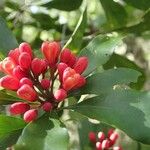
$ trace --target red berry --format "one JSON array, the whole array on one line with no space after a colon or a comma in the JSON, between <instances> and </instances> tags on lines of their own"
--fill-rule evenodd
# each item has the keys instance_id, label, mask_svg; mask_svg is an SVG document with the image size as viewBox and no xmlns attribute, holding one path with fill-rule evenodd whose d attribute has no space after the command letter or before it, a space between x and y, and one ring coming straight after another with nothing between
<instances>
[{"instance_id":1,"label":"red berry","mask_svg":"<svg viewBox=\"0 0 150 150\"><path fill-rule=\"evenodd\" d=\"M42 105L42 109L47 112L51 111L53 107L51 103L50 102L46 102Z\"/></svg>"},{"instance_id":2,"label":"red berry","mask_svg":"<svg viewBox=\"0 0 150 150\"><path fill-rule=\"evenodd\" d=\"M67 92L63 89L58 89L54 94L54 96L57 102L63 101L67 96Z\"/></svg>"},{"instance_id":3,"label":"red berry","mask_svg":"<svg viewBox=\"0 0 150 150\"><path fill-rule=\"evenodd\" d=\"M13 73L13 69L17 66L16 65L14 61L11 57L6 57L1 63L1 69L4 73L8 74L12 74Z\"/></svg>"},{"instance_id":4,"label":"red berry","mask_svg":"<svg viewBox=\"0 0 150 150\"><path fill-rule=\"evenodd\" d=\"M105 138L105 134L103 132L99 132L98 135L98 137L101 143Z\"/></svg>"},{"instance_id":5,"label":"red berry","mask_svg":"<svg viewBox=\"0 0 150 150\"><path fill-rule=\"evenodd\" d=\"M74 71L75 69L76 73L82 74L84 72L88 65L88 58L86 57L80 57L77 61L74 66Z\"/></svg>"},{"instance_id":6,"label":"red berry","mask_svg":"<svg viewBox=\"0 0 150 150\"><path fill-rule=\"evenodd\" d=\"M31 57L28 53L24 52L20 54L19 59L19 64L21 68L25 70L29 70L31 65Z\"/></svg>"},{"instance_id":7,"label":"red berry","mask_svg":"<svg viewBox=\"0 0 150 150\"><path fill-rule=\"evenodd\" d=\"M113 150L123 150L120 146L116 146L111 149Z\"/></svg>"},{"instance_id":8,"label":"red berry","mask_svg":"<svg viewBox=\"0 0 150 150\"><path fill-rule=\"evenodd\" d=\"M96 143L96 134L93 132L89 132L88 136L90 141L93 143Z\"/></svg>"},{"instance_id":9,"label":"red berry","mask_svg":"<svg viewBox=\"0 0 150 150\"><path fill-rule=\"evenodd\" d=\"M56 64L57 63L60 51L60 44L56 42L50 42L46 41L45 43L44 41L41 47L41 49L44 55L50 66L50 67L54 67Z\"/></svg>"},{"instance_id":10,"label":"red berry","mask_svg":"<svg viewBox=\"0 0 150 150\"><path fill-rule=\"evenodd\" d=\"M32 61L31 65L32 71L34 74L34 75L38 76L42 73L44 73L47 68L47 64L46 61L38 58L34 58Z\"/></svg>"},{"instance_id":11,"label":"red berry","mask_svg":"<svg viewBox=\"0 0 150 150\"><path fill-rule=\"evenodd\" d=\"M68 67L67 64L63 63L59 63L57 67L58 71L59 77L60 82L62 82L63 77L63 73L66 68Z\"/></svg>"},{"instance_id":12,"label":"red berry","mask_svg":"<svg viewBox=\"0 0 150 150\"><path fill-rule=\"evenodd\" d=\"M79 80L78 78L78 82L74 88L75 89L79 88L85 85L86 81L84 77L83 76L80 76Z\"/></svg>"},{"instance_id":13,"label":"red berry","mask_svg":"<svg viewBox=\"0 0 150 150\"><path fill-rule=\"evenodd\" d=\"M16 64L18 64L18 60L20 53L18 48L15 49L10 51L8 55L8 56L12 58Z\"/></svg>"},{"instance_id":14,"label":"red berry","mask_svg":"<svg viewBox=\"0 0 150 150\"><path fill-rule=\"evenodd\" d=\"M27 84L25 84L19 88L17 92L17 95L21 98L26 100L29 101L33 102L36 101L37 97L37 93L36 92L32 87Z\"/></svg>"},{"instance_id":15,"label":"red berry","mask_svg":"<svg viewBox=\"0 0 150 150\"><path fill-rule=\"evenodd\" d=\"M105 140L103 140L102 145L102 149L108 149L109 147L109 140L107 139Z\"/></svg>"},{"instance_id":16,"label":"red berry","mask_svg":"<svg viewBox=\"0 0 150 150\"><path fill-rule=\"evenodd\" d=\"M22 80L22 78L27 76L26 72L22 70L20 66L19 65L17 66L13 69L13 76L14 76L20 80L21 78Z\"/></svg>"},{"instance_id":17,"label":"red berry","mask_svg":"<svg viewBox=\"0 0 150 150\"><path fill-rule=\"evenodd\" d=\"M100 142L96 142L96 150L102 150L102 144Z\"/></svg>"},{"instance_id":18,"label":"red berry","mask_svg":"<svg viewBox=\"0 0 150 150\"><path fill-rule=\"evenodd\" d=\"M108 139L113 132L114 132L114 129L109 129L108 134Z\"/></svg>"},{"instance_id":19,"label":"red berry","mask_svg":"<svg viewBox=\"0 0 150 150\"><path fill-rule=\"evenodd\" d=\"M71 67L75 64L76 60L76 58L74 54L72 53L71 52L69 49L66 48L62 50L64 51L61 52L60 58L60 61L66 64L70 67Z\"/></svg>"},{"instance_id":20,"label":"red berry","mask_svg":"<svg viewBox=\"0 0 150 150\"><path fill-rule=\"evenodd\" d=\"M48 79L42 79L41 81L41 85L44 90L45 90L49 89L50 85L50 80Z\"/></svg>"},{"instance_id":21,"label":"red berry","mask_svg":"<svg viewBox=\"0 0 150 150\"><path fill-rule=\"evenodd\" d=\"M13 104L10 106L10 113L13 115L23 114L28 110L30 109L30 106L26 103L21 102L17 102Z\"/></svg>"},{"instance_id":22,"label":"red berry","mask_svg":"<svg viewBox=\"0 0 150 150\"><path fill-rule=\"evenodd\" d=\"M37 119L38 113L39 112L35 109L31 109L31 110L26 111L24 115L24 117L23 117L25 122L28 123Z\"/></svg>"},{"instance_id":23,"label":"red berry","mask_svg":"<svg viewBox=\"0 0 150 150\"><path fill-rule=\"evenodd\" d=\"M9 75L5 76L0 79L0 86L6 89L11 90L18 90L19 86L19 80Z\"/></svg>"},{"instance_id":24,"label":"red berry","mask_svg":"<svg viewBox=\"0 0 150 150\"><path fill-rule=\"evenodd\" d=\"M118 134L115 132L113 132L110 136L109 138L111 142L112 145L115 143L118 138Z\"/></svg>"},{"instance_id":25,"label":"red berry","mask_svg":"<svg viewBox=\"0 0 150 150\"><path fill-rule=\"evenodd\" d=\"M33 87L33 82L28 78L25 77L21 79L20 82L20 87L24 85L25 84L30 85L28 86Z\"/></svg>"},{"instance_id":26,"label":"red berry","mask_svg":"<svg viewBox=\"0 0 150 150\"><path fill-rule=\"evenodd\" d=\"M20 44L19 47L19 52L22 54L24 52L28 53L32 59L32 54L33 56L31 47L28 43L24 42Z\"/></svg>"}]
</instances>

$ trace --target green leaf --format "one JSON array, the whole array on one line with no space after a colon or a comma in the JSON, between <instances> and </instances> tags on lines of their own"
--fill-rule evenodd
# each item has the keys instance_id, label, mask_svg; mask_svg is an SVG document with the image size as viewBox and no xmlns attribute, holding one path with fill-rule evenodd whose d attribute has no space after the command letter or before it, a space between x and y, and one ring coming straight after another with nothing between
<instances>
[{"instance_id":1,"label":"green leaf","mask_svg":"<svg viewBox=\"0 0 150 150\"><path fill-rule=\"evenodd\" d=\"M110 36L104 35L103 36L99 35L93 39L85 48L81 51L80 56L84 56L88 57L89 61L89 63L88 67L85 72L85 73L83 74L88 75L98 68L99 67L107 62L112 54L117 45L119 45L121 43L121 39L123 39L119 36L115 35Z\"/></svg>"},{"instance_id":2,"label":"green leaf","mask_svg":"<svg viewBox=\"0 0 150 150\"><path fill-rule=\"evenodd\" d=\"M0 37L0 53L5 54L10 50L17 47L18 46L17 42L15 38L12 34L10 30L8 28L6 24L4 19L0 17L0 34L1 32Z\"/></svg>"},{"instance_id":3,"label":"green leaf","mask_svg":"<svg viewBox=\"0 0 150 150\"><path fill-rule=\"evenodd\" d=\"M87 9L85 8L81 15L77 25L73 33L68 41L64 47L70 48L72 50L77 53L78 52L79 52L80 47L81 49L83 35L85 31L87 22Z\"/></svg>"},{"instance_id":4,"label":"green leaf","mask_svg":"<svg viewBox=\"0 0 150 150\"><path fill-rule=\"evenodd\" d=\"M106 15L108 22L109 27L111 28L125 26L127 21L127 14L123 6L116 2L112 0L100 0L101 3Z\"/></svg>"},{"instance_id":5,"label":"green leaf","mask_svg":"<svg viewBox=\"0 0 150 150\"><path fill-rule=\"evenodd\" d=\"M78 89L80 90L75 91L76 93L76 95L87 94L96 94L98 95L102 93L106 93L113 89L114 86L117 85L128 84L132 82L136 82L138 78L138 77L142 74L134 70L127 68L118 68L116 69L110 69L105 71L101 73L97 73L91 76L86 79L86 85L82 88Z\"/></svg>"},{"instance_id":6,"label":"green leaf","mask_svg":"<svg viewBox=\"0 0 150 150\"><path fill-rule=\"evenodd\" d=\"M146 76L144 71L145 70L141 68L132 61L123 56L119 55L114 53L106 64L104 64L104 69L108 69L116 67L124 67L136 70L140 72L141 74L141 75L138 79L137 83L133 83L132 82L131 87L137 89L141 89L143 86L146 80Z\"/></svg>"},{"instance_id":7,"label":"green leaf","mask_svg":"<svg viewBox=\"0 0 150 150\"><path fill-rule=\"evenodd\" d=\"M150 7L150 1L148 0L138 0L140 1L134 0L124 0L126 3L134 7L139 9L146 10Z\"/></svg>"},{"instance_id":8,"label":"green leaf","mask_svg":"<svg viewBox=\"0 0 150 150\"><path fill-rule=\"evenodd\" d=\"M86 116L106 123L118 128L122 130L132 138L138 141L146 144L150 144L150 116L149 118L150 112L150 93L146 92L140 92L132 90L115 90L111 92L104 95L99 96L88 99L76 105L72 106L70 106L70 109L72 109Z\"/></svg>"},{"instance_id":9,"label":"green leaf","mask_svg":"<svg viewBox=\"0 0 150 150\"><path fill-rule=\"evenodd\" d=\"M54 119L50 118L47 116L43 116L36 121L27 125L23 131L23 132L18 141L15 147L15 150L67 150L69 140L67 131L65 127L63 127L59 120Z\"/></svg>"},{"instance_id":10,"label":"green leaf","mask_svg":"<svg viewBox=\"0 0 150 150\"><path fill-rule=\"evenodd\" d=\"M21 133L22 129L24 128L26 124L25 123L22 119L17 118L3 115L0 115L0 149L4 149L16 143L16 142L18 138Z\"/></svg>"},{"instance_id":11,"label":"green leaf","mask_svg":"<svg viewBox=\"0 0 150 150\"><path fill-rule=\"evenodd\" d=\"M51 1L43 5L45 7L49 8L53 8L66 11L70 11L78 9L82 3L83 0L74 0L76 1L72 0L51 0Z\"/></svg>"},{"instance_id":12,"label":"green leaf","mask_svg":"<svg viewBox=\"0 0 150 150\"><path fill-rule=\"evenodd\" d=\"M21 101L20 99L7 93L6 91L2 90L0 90L0 105L4 105L14 103L14 102Z\"/></svg>"}]
</instances>

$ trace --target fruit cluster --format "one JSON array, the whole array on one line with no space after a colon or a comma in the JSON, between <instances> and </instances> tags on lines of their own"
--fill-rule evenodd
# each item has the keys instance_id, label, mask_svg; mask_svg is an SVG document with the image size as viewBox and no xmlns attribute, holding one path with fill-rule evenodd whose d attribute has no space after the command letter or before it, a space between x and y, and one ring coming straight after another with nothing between
<instances>
[{"instance_id":1,"label":"fruit cluster","mask_svg":"<svg viewBox=\"0 0 150 150\"><path fill-rule=\"evenodd\" d=\"M114 146L118 138L118 134L115 130L114 132L114 129L109 129L107 136L103 133L105 132L98 132L97 136L95 132L90 132L88 136L89 136L89 139L91 143L94 148L94 149L99 150L121 150L123 149L119 146Z\"/></svg>"},{"instance_id":2,"label":"fruit cluster","mask_svg":"<svg viewBox=\"0 0 150 150\"><path fill-rule=\"evenodd\" d=\"M20 44L18 48L10 51L8 55L4 60L0 62L0 68L1 72L5 73L7 75L0 79L0 86L8 90L12 90L16 92L19 98L23 99L24 101L15 103L10 106L10 113L13 115L23 115L25 122L29 122L34 120L37 118L39 109L43 109L44 111L49 112L54 109L57 109L59 102L64 101L70 91L81 87L86 83L85 78L81 75L87 67L88 63L87 57L81 57L77 58L70 50L66 48L61 50L60 44L56 42L49 42L47 41L42 43L41 50L45 58L43 59L34 57L34 55L30 45L25 42ZM59 81L59 85L55 90L54 85L57 78ZM38 106L33 106L34 102L38 103Z\"/></svg>"}]
</instances>

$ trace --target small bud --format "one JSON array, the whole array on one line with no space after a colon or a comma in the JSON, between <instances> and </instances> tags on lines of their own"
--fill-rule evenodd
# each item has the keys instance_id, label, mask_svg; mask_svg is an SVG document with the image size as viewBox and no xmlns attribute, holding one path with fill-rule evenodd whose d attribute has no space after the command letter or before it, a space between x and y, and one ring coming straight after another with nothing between
<instances>
[{"instance_id":1,"label":"small bud","mask_svg":"<svg viewBox=\"0 0 150 150\"><path fill-rule=\"evenodd\" d=\"M109 129L108 132L108 139L114 131L114 129Z\"/></svg>"},{"instance_id":2,"label":"small bud","mask_svg":"<svg viewBox=\"0 0 150 150\"><path fill-rule=\"evenodd\" d=\"M76 74L75 70L70 68L71 67L68 67L64 70L63 75L63 83L68 77L72 77Z\"/></svg>"},{"instance_id":3,"label":"small bud","mask_svg":"<svg viewBox=\"0 0 150 150\"><path fill-rule=\"evenodd\" d=\"M50 85L50 80L48 79L42 79L41 81L41 85L44 90L45 90L49 89Z\"/></svg>"},{"instance_id":4,"label":"small bud","mask_svg":"<svg viewBox=\"0 0 150 150\"><path fill-rule=\"evenodd\" d=\"M10 51L8 55L8 56L12 58L17 65L19 63L18 60L20 53L18 48L15 49Z\"/></svg>"},{"instance_id":5,"label":"small bud","mask_svg":"<svg viewBox=\"0 0 150 150\"><path fill-rule=\"evenodd\" d=\"M53 107L51 103L50 102L46 102L42 105L42 109L47 112L51 111Z\"/></svg>"},{"instance_id":6,"label":"small bud","mask_svg":"<svg viewBox=\"0 0 150 150\"><path fill-rule=\"evenodd\" d=\"M58 89L54 94L54 96L57 102L63 101L67 96L67 92L63 89Z\"/></svg>"},{"instance_id":7,"label":"small bud","mask_svg":"<svg viewBox=\"0 0 150 150\"><path fill-rule=\"evenodd\" d=\"M82 74L84 72L88 65L88 58L86 57L80 57L77 61L75 65L74 64L74 69L76 72L77 73Z\"/></svg>"},{"instance_id":8,"label":"small bud","mask_svg":"<svg viewBox=\"0 0 150 150\"><path fill-rule=\"evenodd\" d=\"M58 71L59 77L60 82L62 82L63 77L63 73L66 68L68 67L67 64L63 63L59 63L57 67Z\"/></svg>"},{"instance_id":9,"label":"small bud","mask_svg":"<svg viewBox=\"0 0 150 150\"><path fill-rule=\"evenodd\" d=\"M76 86L77 82L76 82L75 78L71 77L68 77L63 83L63 88L67 91L71 90L72 88Z\"/></svg>"},{"instance_id":10,"label":"small bud","mask_svg":"<svg viewBox=\"0 0 150 150\"><path fill-rule=\"evenodd\" d=\"M17 66L13 69L13 76L14 76L20 80L21 78L22 80L22 78L27 76L26 72L22 70L20 66L19 65Z\"/></svg>"},{"instance_id":11,"label":"small bud","mask_svg":"<svg viewBox=\"0 0 150 150\"><path fill-rule=\"evenodd\" d=\"M21 55L24 51L25 52L28 53L32 59L33 56L31 47L28 43L24 42L20 44L19 47L19 51Z\"/></svg>"},{"instance_id":12,"label":"small bud","mask_svg":"<svg viewBox=\"0 0 150 150\"><path fill-rule=\"evenodd\" d=\"M93 143L96 143L96 134L93 132L89 132L88 136L90 141Z\"/></svg>"},{"instance_id":13,"label":"small bud","mask_svg":"<svg viewBox=\"0 0 150 150\"><path fill-rule=\"evenodd\" d=\"M10 113L13 115L16 115L23 114L30 109L30 106L26 103L21 102L17 102L11 105L9 111L10 109Z\"/></svg>"},{"instance_id":14,"label":"small bud","mask_svg":"<svg viewBox=\"0 0 150 150\"><path fill-rule=\"evenodd\" d=\"M46 68L47 70L47 65L46 61L38 58L34 58L32 61L31 65L32 71L34 74L34 75L38 76L42 73L45 72Z\"/></svg>"},{"instance_id":15,"label":"small bud","mask_svg":"<svg viewBox=\"0 0 150 150\"><path fill-rule=\"evenodd\" d=\"M86 81L84 77L82 76L80 76L79 80L78 78L78 82L77 85L73 88L75 89L79 88L85 85Z\"/></svg>"},{"instance_id":16,"label":"small bud","mask_svg":"<svg viewBox=\"0 0 150 150\"><path fill-rule=\"evenodd\" d=\"M19 59L19 64L21 68L25 70L29 70L31 65L31 57L28 53L24 52L20 54Z\"/></svg>"},{"instance_id":17,"label":"small bud","mask_svg":"<svg viewBox=\"0 0 150 150\"><path fill-rule=\"evenodd\" d=\"M111 146L112 144L113 146L118 138L118 133L114 132L110 135L110 137L109 138L111 142Z\"/></svg>"},{"instance_id":18,"label":"small bud","mask_svg":"<svg viewBox=\"0 0 150 150\"><path fill-rule=\"evenodd\" d=\"M119 146L116 146L111 149L113 150L121 150L123 149Z\"/></svg>"},{"instance_id":19,"label":"small bud","mask_svg":"<svg viewBox=\"0 0 150 150\"><path fill-rule=\"evenodd\" d=\"M11 90L18 90L19 86L19 80L9 75L5 76L0 79L0 86L6 89Z\"/></svg>"},{"instance_id":20,"label":"small bud","mask_svg":"<svg viewBox=\"0 0 150 150\"><path fill-rule=\"evenodd\" d=\"M103 132L99 132L98 135L99 141L102 142L105 138L105 134Z\"/></svg>"},{"instance_id":21,"label":"small bud","mask_svg":"<svg viewBox=\"0 0 150 150\"><path fill-rule=\"evenodd\" d=\"M17 95L21 98L26 100L29 101L33 102L36 101L37 97L37 93L36 92L32 87L27 84L25 84L19 88L17 92Z\"/></svg>"},{"instance_id":22,"label":"small bud","mask_svg":"<svg viewBox=\"0 0 150 150\"><path fill-rule=\"evenodd\" d=\"M44 41L41 47L42 52L44 55L50 66L50 67L54 67L56 64L57 63L60 51L60 44L56 42L50 42L46 41L45 43Z\"/></svg>"},{"instance_id":23,"label":"small bud","mask_svg":"<svg viewBox=\"0 0 150 150\"><path fill-rule=\"evenodd\" d=\"M105 140L103 140L102 145L102 149L108 149L109 147L109 140L107 139Z\"/></svg>"},{"instance_id":24,"label":"small bud","mask_svg":"<svg viewBox=\"0 0 150 150\"><path fill-rule=\"evenodd\" d=\"M24 85L25 84L30 85L28 86L33 87L33 82L28 78L25 77L21 79L20 82L20 87Z\"/></svg>"},{"instance_id":25,"label":"small bud","mask_svg":"<svg viewBox=\"0 0 150 150\"><path fill-rule=\"evenodd\" d=\"M12 74L13 73L13 69L14 69L16 65L14 61L11 57L6 57L1 63L1 67L3 72L7 74Z\"/></svg>"},{"instance_id":26,"label":"small bud","mask_svg":"<svg viewBox=\"0 0 150 150\"><path fill-rule=\"evenodd\" d=\"M102 150L102 144L100 142L96 142L96 150Z\"/></svg>"},{"instance_id":27,"label":"small bud","mask_svg":"<svg viewBox=\"0 0 150 150\"><path fill-rule=\"evenodd\" d=\"M72 53L71 52L69 49L65 48L61 53L60 57L60 61L66 64L70 67L71 67L75 64L76 60L76 58L74 54Z\"/></svg>"},{"instance_id":28,"label":"small bud","mask_svg":"<svg viewBox=\"0 0 150 150\"><path fill-rule=\"evenodd\" d=\"M23 117L25 122L28 123L37 119L38 113L39 112L35 109L31 109L31 110L26 111L24 115L24 117Z\"/></svg>"}]
</instances>

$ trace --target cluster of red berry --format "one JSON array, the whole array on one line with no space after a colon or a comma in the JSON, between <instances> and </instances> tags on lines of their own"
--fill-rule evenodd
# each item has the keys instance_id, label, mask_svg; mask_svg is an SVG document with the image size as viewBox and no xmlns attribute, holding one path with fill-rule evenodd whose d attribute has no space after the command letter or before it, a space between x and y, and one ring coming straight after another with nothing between
<instances>
[{"instance_id":1,"label":"cluster of red berry","mask_svg":"<svg viewBox=\"0 0 150 150\"><path fill-rule=\"evenodd\" d=\"M17 102L11 105L10 110L11 114L15 115L19 115L24 114L24 118L25 122L29 122L35 120L38 115L38 109L40 108L47 112L51 111L53 109L57 109L58 103L64 100L67 96L69 91L79 88L86 83L85 78L81 75L87 67L88 63L87 57L81 57L77 58L70 50L66 48L61 50L60 44L56 42L50 42L46 41L41 45L41 50L45 58L43 59L38 58L34 57L34 55L30 45L27 43L21 43L18 48L10 51L8 55L0 64L0 70L7 75L0 79L0 86L6 89L16 91L19 98L25 100L25 102ZM59 84L58 88L54 91L54 84L57 78L59 80ZM37 101L39 105L34 108L32 104Z\"/></svg>"},{"instance_id":2,"label":"cluster of red berry","mask_svg":"<svg viewBox=\"0 0 150 150\"><path fill-rule=\"evenodd\" d=\"M94 149L99 150L112 150L110 149L115 150L121 150L123 149L119 146L114 146L118 138L118 133L117 133L112 129L111 128L108 132L107 136L103 133L105 132L98 132L97 136L95 132L90 132L89 135L89 139L92 144L94 147Z\"/></svg>"}]
</instances>

